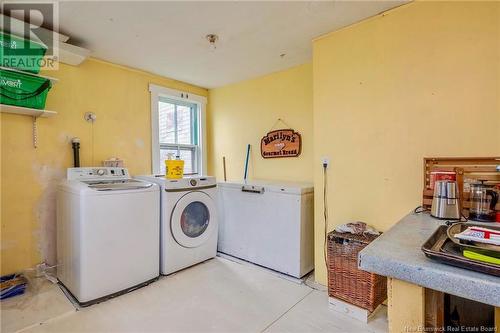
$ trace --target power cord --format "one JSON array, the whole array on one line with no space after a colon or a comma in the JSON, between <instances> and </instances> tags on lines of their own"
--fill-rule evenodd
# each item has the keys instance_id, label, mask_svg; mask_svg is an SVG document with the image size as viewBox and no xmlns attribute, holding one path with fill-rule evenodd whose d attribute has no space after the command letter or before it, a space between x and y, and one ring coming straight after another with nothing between
<instances>
[{"instance_id":1,"label":"power cord","mask_svg":"<svg viewBox=\"0 0 500 333\"><path fill-rule=\"evenodd\" d=\"M430 211L429 209L422 206L419 206L414 209L414 214L419 214L425 212Z\"/></svg>"},{"instance_id":2,"label":"power cord","mask_svg":"<svg viewBox=\"0 0 500 333\"><path fill-rule=\"evenodd\" d=\"M462 211L461 216L461 217L459 221L462 222L468 222L469 220L463 213ZM463 217L463 221L462 219Z\"/></svg>"},{"instance_id":3,"label":"power cord","mask_svg":"<svg viewBox=\"0 0 500 333\"><path fill-rule=\"evenodd\" d=\"M327 258L327 250L328 218L328 202L327 193L328 183L327 170L328 164L324 162L323 165L323 190L324 220L324 259L327 270L329 269L329 266Z\"/></svg>"},{"instance_id":4,"label":"power cord","mask_svg":"<svg viewBox=\"0 0 500 333\"><path fill-rule=\"evenodd\" d=\"M96 165L95 164L94 157L95 148L94 150L94 121L92 121L91 124L91 147L92 151L91 155L92 161L92 166Z\"/></svg>"}]
</instances>

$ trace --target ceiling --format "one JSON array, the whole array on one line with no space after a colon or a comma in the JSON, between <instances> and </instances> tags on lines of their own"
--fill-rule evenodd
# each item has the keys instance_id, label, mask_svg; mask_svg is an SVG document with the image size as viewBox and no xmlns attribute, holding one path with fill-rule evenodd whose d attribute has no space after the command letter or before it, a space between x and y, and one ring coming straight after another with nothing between
<instances>
[{"instance_id":1,"label":"ceiling","mask_svg":"<svg viewBox=\"0 0 500 333\"><path fill-rule=\"evenodd\" d=\"M289 1L223 1L219 2L207 1L60 1L59 31L70 36L70 43L90 49L94 57L139 69L207 88L217 87L281 70L310 61L312 54L312 39L322 34L341 28L400 5L404 1L309 1L305 2ZM217 50L210 49L206 34L218 34Z\"/></svg>"}]
</instances>

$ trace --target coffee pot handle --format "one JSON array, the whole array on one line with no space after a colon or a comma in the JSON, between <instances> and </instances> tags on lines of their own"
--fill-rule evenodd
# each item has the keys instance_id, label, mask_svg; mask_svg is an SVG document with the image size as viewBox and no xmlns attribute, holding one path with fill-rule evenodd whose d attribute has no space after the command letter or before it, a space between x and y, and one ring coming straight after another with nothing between
<instances>
[{"instance_id":1,"label":"coffee pot handle","mask_svg":"<svg viewBox=\"0 0 500 333\"><path fill-rule=\"evenodd\" d=\"M490 206L490 210L495 211L495 208L498 201L498 193L494 190L488 190L487 189L486 194L491 196L492 200L491 198Z\"/></svg>"}]
</instances>

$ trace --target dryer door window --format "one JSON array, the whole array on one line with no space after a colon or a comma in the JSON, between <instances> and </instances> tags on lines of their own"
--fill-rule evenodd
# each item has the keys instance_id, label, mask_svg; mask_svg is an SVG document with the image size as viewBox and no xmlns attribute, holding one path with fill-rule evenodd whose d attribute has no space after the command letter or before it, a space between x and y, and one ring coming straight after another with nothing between
<instances>
[{"instance_id":1,"label":"dryer door window","mask_svg":"<svg viewBox=\"0 0 500 333\"><path fill-rule=\"evenodd\" d=\"M198 237L204 233L208 226L210 221L210 214L208 209L206 205L199 201L189 203L186 207L182 212L180 220L181 228L184 234L189 237L194 238Z\"/></svg>"},{"instance_id":2,"label":"dryer door window","mask_svg":"<svg viewBox=\"0 0 500 333\"><path fill-rule=\"evenodd\" d=\"M182 246L191 248L200 246L207 241L207 240L217 228L216 209L213 199L204 192L194 191L186 194L178 200L172 212L170 224L172 234L177 243Z\"/></svg>"}]
</instances>

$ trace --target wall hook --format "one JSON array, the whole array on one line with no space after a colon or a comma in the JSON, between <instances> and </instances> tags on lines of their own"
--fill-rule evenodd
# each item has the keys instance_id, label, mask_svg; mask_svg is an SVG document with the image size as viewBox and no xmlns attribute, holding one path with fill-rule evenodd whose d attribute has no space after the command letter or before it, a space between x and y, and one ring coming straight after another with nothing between
<instances>
[{"instance_id":1,"label":"wall hook","mask_svg":"<svg viewBox=\"0 0 500 333\"><path fill-rule=\"evenodd\" d=\"M86 112L84 116L84 119L88 122L93 123L95 122L97 117L95 113L91 112Z\"/></svg>"}]
</instances>

